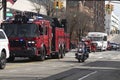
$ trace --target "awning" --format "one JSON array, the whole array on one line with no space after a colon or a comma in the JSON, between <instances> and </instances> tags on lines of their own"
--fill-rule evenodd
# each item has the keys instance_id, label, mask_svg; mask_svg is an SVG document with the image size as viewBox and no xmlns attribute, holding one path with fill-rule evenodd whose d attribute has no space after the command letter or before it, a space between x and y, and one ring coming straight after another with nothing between
<instances>
[{"instance_id":1,"label":"awning","mask_svg":"<svg viewBox=\"0 0 120 80\"><path fill-rule=\"evenodd\" d=\"M37 13L36 9L35 8L35 7L32 2L29 1L31 0L17 0L14 4L14 5L10 7L8 5L8 8L15 9L16 10L23 11L36 12ZM40 12L40 14L42 14L46 15L47 13L46 14L46 10L42 5Z\"/></svg>"}]
</instances>

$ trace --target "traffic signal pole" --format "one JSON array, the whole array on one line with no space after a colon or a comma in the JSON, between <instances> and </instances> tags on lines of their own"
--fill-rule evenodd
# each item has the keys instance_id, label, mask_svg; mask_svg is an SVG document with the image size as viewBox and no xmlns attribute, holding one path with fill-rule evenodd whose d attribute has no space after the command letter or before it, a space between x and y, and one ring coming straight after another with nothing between
<instances>
[{"instance_id":1,"label":"traffic signal pole","mask_svg":"<svg viewBox=\"0 0 120 80\"><path fill-rule=\"evenodd\" d=\"M3 20L6 20L6 5L7 7L6 2L8 0L2 0L3 12Z\"/></svg>"}]
</instances>

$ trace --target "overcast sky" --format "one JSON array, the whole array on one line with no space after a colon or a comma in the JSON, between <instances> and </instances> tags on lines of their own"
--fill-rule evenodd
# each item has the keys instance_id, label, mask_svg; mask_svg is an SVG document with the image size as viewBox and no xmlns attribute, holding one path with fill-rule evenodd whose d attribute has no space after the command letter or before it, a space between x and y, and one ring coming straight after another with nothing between
<instances>
[{"instance_id":1,"label":"overcast sky","mask_svg":"<svg viewBox=\"0 0 120 80\"><path fill-rule=\"evenodd\" d=\"M114 7L114 12L119 18L120 20L120 4L117 4L113 3Z\"/></svg>"}]
</instances>

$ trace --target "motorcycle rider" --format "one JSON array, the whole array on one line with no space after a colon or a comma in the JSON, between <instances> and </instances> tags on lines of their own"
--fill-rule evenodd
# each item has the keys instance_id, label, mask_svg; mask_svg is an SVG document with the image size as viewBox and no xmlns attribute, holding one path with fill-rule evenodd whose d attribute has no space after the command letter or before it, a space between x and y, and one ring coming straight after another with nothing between
<instances>
[{"instance_id":1,"label":"motorcycle rider","mask_svg":"<svg viewBox=\"0 0 120 80\"><path fill-rule=\"evenodd\" d=\"M83 49L83 55L85 55L88 59L89 55L87 49L87 42L84 41L86 40L82 39Z\"/></svg>"},{"instance_id":2,"label":"motorcycle rider","mask_svg":"<svg viewBox=\"0 0 120 80\"><path fill-rule=\"evenodd\" d=\"M76 52L75 54L75 58L78 59L78 62L84 62L89 56L88 52L89 53L87 50L87 45L85 40L83 38L80 43L79 41L78 48L77 54Z\"/></svg>"}]
</instances>

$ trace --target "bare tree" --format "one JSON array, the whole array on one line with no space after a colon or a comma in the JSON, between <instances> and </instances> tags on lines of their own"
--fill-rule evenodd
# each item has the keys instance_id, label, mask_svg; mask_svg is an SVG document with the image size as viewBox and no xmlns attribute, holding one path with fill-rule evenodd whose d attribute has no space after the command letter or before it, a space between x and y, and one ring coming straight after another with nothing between
<instances>
[{"instance_id":1,"label":"bare tree","mask_svg":"<svg viewBox=\"0 0 120 80\"><path fill-rule=\"evenodd\" d=\"M78 17L77 21L78 19L78 25L80 26L77 27L78 33L79 34L77 34L80 39L82 36L86 36L86 34L88 30L90 27L89 26L91 18L91 17L83 12L79 12Z\"/></svg>"},{"instance_id":2,"label":"bare tree","mask_svg":"<svg viewBox=\"0 0 120 80\"><path fill-rule=\"evenodd\" d=\"M77 8L68 8L66 13L67 21L68 24L66 25L68 26L67 29L70 34L70 40L71 38L72 40L73 36L71 35L75 34L75 29L75 28L77 25L77 18L76 20L77 15L76 17L77 11L75 9ZM74 39L75 37L75 35L74 35Z\"/></svg>"},{"instance_id":3,"label":"bare tree","mask_svg":"<svg viewBox=\"0 0 120 80\"><path fill-rule=\"evenodd\" d=\"M73 8L73 7L69 9L71 10L67 10L66 14L67 13L68 27L68 29L70 34L70 38L72 39L79 38L80 39L83 35L84 37L87 32L89 27L89 26L91 18L90 14L89 16L88 13L85 12L80 10L80 9L75 7Z\"/></svg>"}]
</instances>

